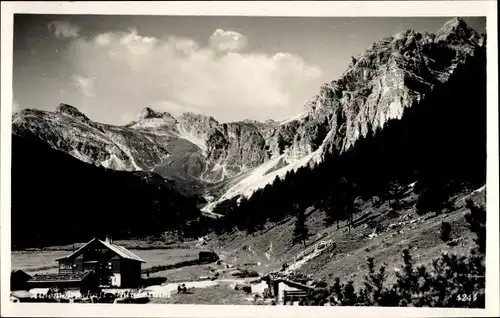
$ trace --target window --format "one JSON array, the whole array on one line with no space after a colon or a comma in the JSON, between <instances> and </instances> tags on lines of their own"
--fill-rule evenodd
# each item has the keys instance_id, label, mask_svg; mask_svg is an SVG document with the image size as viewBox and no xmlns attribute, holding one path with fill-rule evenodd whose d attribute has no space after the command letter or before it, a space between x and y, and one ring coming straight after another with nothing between
<instances>
[{"instance_id":1,"label":"window","mask_svg":"<svg viewBox=\"0 0 500 318\"><path fill-rule=\"evenodd\" d=\"M71 269L72 267L72 265L67 263L60 263L59 266L60 269ZM73 267L76 267L76 264L73 264Z\"/></svg>"}]
</instances>

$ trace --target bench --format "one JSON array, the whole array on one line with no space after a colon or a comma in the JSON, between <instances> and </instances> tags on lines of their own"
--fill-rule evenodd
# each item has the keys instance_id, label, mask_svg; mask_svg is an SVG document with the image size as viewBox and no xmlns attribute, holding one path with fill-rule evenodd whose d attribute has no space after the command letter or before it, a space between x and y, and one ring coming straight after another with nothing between
<instances>
[{"instance_id":1,"label":"bench","mask_svg":"<svg viewBox=\"0 0 500 318\"><path fill-rule=\"evenodd\" d=\"M289 291L285 290L284 292L283 303L285 305L290 301L292 305L294 301L298 301L305 297L307 297L308 293L309 292L301 290L297 290Z\"/></svg>"}]
</instances>

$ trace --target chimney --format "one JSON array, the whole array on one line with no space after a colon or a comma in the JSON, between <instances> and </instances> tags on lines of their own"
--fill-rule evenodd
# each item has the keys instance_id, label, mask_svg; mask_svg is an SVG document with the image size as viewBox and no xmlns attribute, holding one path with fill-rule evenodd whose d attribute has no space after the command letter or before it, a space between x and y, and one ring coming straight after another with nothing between
<instances>
[{"instance_id":1,"label":"chimney","mask_svg":"<svg viewBox=\"0 0 500 318\"><path fill-rule=\"evenodd\" d=\"M105 242L112 244L112 237L108 235L105 237Z\"/></svg>"}]
</instances>

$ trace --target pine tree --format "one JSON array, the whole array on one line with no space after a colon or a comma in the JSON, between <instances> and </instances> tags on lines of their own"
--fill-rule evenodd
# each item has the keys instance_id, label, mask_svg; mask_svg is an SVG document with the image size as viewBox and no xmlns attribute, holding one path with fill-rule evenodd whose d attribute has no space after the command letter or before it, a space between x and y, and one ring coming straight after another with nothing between
<instances>
[{"instance_id":1,"label":"pine tree","mask_svg":"<svg viewBox=\"0 0 500 318\"><path fill-rule=\"evenodd\" d=\"M451 228L451 224L443 221L441 225L440 237L444 242L448 242L450 240Z\"/></svg>"},{"instance_id":2,"label":"pine tree","mask_svg":"<svg viewBox=\"0 0 500 318\"><path fill-rule=\"evenodd\" d=\"M295 227L293 233L293 244L295 244L299 242L302 242L305 247L306 245L306 241L308 237L309 233L308 234L308 229L305 223L306 219L304 211L300 206L301 205L296 204L295 206L296 210L296 218Z\"/></svg>"},{"instance_id":3,"label":"pine tree","mask_svg":"<svg viewBox=\"0 0 500 318\"><path fill-rule=\"evenodd\" d=\"M485 254L486 250L486 211L484 207L480 206L469 198L466 201L466 206L470 211L465 216L467 222L471 231L476 234L475 242L478 247L479 253Z\"/></svg>"},{"instance_id":4,"label":"pine tree","mask_svg":"<svg viewBox=\"0 0 500 318\"><path fill-rule=\"evenodd\" d=\"M336 212L334 199L335 201L333 190L326 198L321 201L321 205L326 215L324 222L328 226L332 225L337 219L337 222L339 218Z\"/></svg>"},{"instance_id":5,"label":"pine tree","mask_svg":"<svg viewBox=\"0 0 500 318\"><path fill-rule=\"evenodd\" d=\"M350 180L345 177L340 178L339 191L339 195L337 196L337 200L339 205L339 209L343 212L343 216L348 219L347 220L349 232L350 232L353 222L353 215L357 212L359 208L356 204L355 199L356 199L355 194L355 187Z\"/></svg>"}]
</instances>

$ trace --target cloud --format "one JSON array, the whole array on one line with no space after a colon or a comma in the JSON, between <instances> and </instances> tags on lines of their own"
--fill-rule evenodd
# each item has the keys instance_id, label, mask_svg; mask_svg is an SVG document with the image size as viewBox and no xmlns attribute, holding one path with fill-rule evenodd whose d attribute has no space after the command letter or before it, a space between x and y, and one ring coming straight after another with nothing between
<instances>
[{"instance_id":1,"label":"cloud","mask_svg":"<svg viewBox=\"0 0 500 318\"><path fill-rule=\"evenodd\" d=\"M223 52L235 51L239 51L245 48L247 44L247 38L241 34L237 32L233 31L227 31L220 29L216 29L209 39L210 44L213 49Z\"/></svg>"},{"instance_id":2,"label":"cloud","mask_svg":"<svg viewBox=\"0 0 500 318\"><path fill-rule=\"evenodd\" d=\"M48 28L50 32L54 33L54 35L58 38L76 38L79 36L80 28L77 26L67 21L63 21L59 20L57 21L53 21L48 24Z\"/></svg>"},{"instance_id":3,"label":"cloud","mask_svg":"<svg viewBox=\"0 0 500 318\"><path fill-rule=\"evenodd\" d=\"M12 113L15 113L21 110L21 107L19 103L15 100L13 100L12 105Z\"/></svg>"},{"instance_id":4,"label":"cloud","mask_svg":"<svg viewBox=\"0 0 500 318\"><path fill-rule=\"evenodd\" d=\"M262 110L278 109L288 109L295 93L305 85L319 79L321 71L317 66L307 63L299 56L290 53L262 54L246 52L236 52L244 47L244 36L236 32L216 30L211 37L209 46L204 46L192 39L172 36L158 38L140 35L137 30L131 29L124 32L111 32L99 34L93 37L82 37L72 40L66 52L71 63L70 67L73 74L86 74L93 77L90 81L88 76L74 75L71 81L87 96L95 95L108 103L135 104L138 109L155 102L166 110L174 112L184 109L195 112L201 112L223 120L229 116L238 116L239 112L252 111L262 116Z\"/></svg>"},{"instance_id":5,"label":"cloud","mask_svg":"<svg viewBox=\"0 0 500 318\"><path fill-rule=\"evenodd\" d=\"M73 74L71 78L71 82L73 85L79 92L85 96L90 97L94 96L93 89L93 81L97 78L90 78L82 76L83 75Z\"/></svg>"}]
</instances>

